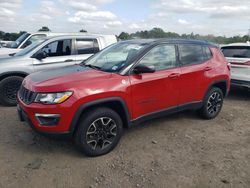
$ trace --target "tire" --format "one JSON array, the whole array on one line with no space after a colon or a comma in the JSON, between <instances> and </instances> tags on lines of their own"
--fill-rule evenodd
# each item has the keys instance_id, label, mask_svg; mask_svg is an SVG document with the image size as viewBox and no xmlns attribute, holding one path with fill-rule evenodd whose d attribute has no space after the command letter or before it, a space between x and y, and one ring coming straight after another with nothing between
<instances>
[{"instance_id":1,"label":"tire","mask_svg":"<svg viewBox=\"0 0 250 188\"><path fill-rule=\"evenodd\" d=\"M199 111L200 114L202 118L209 120L209 119L213 119L216 117L217 117L221 110L222 109L224 96L222 91L220 88L214 87L210 89L206 95L204 100L203 102L203 106Z\"/></svg>"},{"instance_id":2,"label":"tire","mask_svg":"<svg viewBox=\"0 0 250 188\"><path fill-rule=\"evenodd\" d=\"M123 129L123 125L122 121L120 117L116 112L111 109L107 108L96 108L82 115L78 127L74 136L74 140L77 147L81 151L88 156L99 156L108 153L114 149L118 143L122 135Z\"/></svg>"},{"instance_id":3,"label":"tire","mask_svg":"<svg viewBox=\"0 0 250 188\"><path fill-rule=\"evenodd\" d=\"M16 96L19 89L21 85L24 78L19 76L11 76L4 79L0 82L0 102L2 105L9 106L15 106L17 103Z\"/></svg>"}]
</instances>

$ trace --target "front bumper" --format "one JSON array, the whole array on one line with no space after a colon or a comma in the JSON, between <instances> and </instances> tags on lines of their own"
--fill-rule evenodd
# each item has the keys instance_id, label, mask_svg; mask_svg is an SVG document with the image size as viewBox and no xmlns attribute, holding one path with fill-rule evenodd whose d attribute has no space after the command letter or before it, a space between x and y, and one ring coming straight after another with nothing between
<instances>
[{"instance_id":1,"label":"front bumper","mask_svg":"<svg viewBox=\"0 0 250 188\"><path fill-rule=\"evenodd\" d=\"M26 112L18 105L17 106L17 111L19 119L21 122L25 122L36 132L42 135L50 137L64 138L68 138L72 136L73 135L69 132L50 132L42 131L41 129L37 129L36 127L29 118Z\"/></svg>"},{"instance_id":2,"label":"front bumper","mask_svg":"<svg viewBox=\"0 0 250 188\"><path fill-rule=\"evenodd\" d=\"M246 81L233 79L231 81L231 85L245 88L250 89L250 81Z\"/></svg>"},{"instance_id":3,"label":"front bumper","mask_svg":"<svg viewBox=\"0 0 250 188\"><path fill-rule=\"evenodd\" d=\"M24 121L28 123L32 129L33 129L37 132L46 135L50 135L57 136L55 135L69 136L73 134L73 132L71 129L71 123L73 119L75 113L74 109L71 104L49 105L45 105L34 103L28 105L23 102L18 95L17 100L18 100L17 111L20 121ZM54 118L53 117L51 121L51 115L54 115Z\"/></svg>"}]
</instances>

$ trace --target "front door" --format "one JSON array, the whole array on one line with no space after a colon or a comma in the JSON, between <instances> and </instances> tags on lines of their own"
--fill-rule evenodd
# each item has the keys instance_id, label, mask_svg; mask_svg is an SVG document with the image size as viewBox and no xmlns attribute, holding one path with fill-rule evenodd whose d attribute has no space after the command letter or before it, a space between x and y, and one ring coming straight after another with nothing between
<instances>
[{"instance_id":1,"label":"front door","mask_svg":"<svg viewBox=\"0 0 250 188\"><path fill-rule=\"evenodd\" d=\"M33 63L35 71L49 70L49 69L62 67L75 64L75 55L72 55L72 40L70 39L66 39L64 40L60 40L52 42L47 45L40 50L39 51L38 53L42 52L46 54L46 57L42 59L39 60L34 58L34 63Z\"/></svg>"},{"instance_id":2,"label":"front door","mask_svg":"<svg viewBox=\"0 0 250 188\"><path fill-rule=\"evenodd\" d=\"M176 83L178 79L180 72L176 58L176 49L175 45L166 44L162 44L153 48L140 60L139 64L144 65L155 68L156 72L153 73L135 74L132 73L130 77L132 98L133 114L133 120L144 115L174 107L178 106L177 105L179 94L179 89Z\"/></svg>"}]
</instances>

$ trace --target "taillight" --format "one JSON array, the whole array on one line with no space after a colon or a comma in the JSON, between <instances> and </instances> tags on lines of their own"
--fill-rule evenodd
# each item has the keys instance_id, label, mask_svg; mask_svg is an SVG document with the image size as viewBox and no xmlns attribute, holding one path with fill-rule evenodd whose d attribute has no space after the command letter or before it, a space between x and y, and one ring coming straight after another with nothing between
<instances>
[{"instance_id":1,"label":"taillight","mask_svg":"<svg viewBox=\"0 0 250 188\"><path fill-rule=\"evenodd\" d=\"M250 61L248 61L243 64L245 65L249 65L250 67Z\"/></svg>"},{"instance_id":2,"label":"taillight","mask_svg":"<svg viewBox=\"0 0 250 188\"><path fill-rule=\"evenodd\" d=\"M231 63L228 62L227 65L229 72L231 69Z\"/></svg>"}]
</instances>

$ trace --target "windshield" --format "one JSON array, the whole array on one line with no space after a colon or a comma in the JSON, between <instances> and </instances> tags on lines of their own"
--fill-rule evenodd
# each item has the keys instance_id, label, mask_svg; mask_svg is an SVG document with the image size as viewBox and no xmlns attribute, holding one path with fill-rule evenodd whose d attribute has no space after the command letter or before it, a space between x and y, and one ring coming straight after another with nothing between
<instances>
[{"instance_id":1,"label":"windshield","mask_svg":"<svg viewBox=\"0 0 250 188\"><path fill-rule=\"evenodd\" d=\"M25 33L19 37L16 41L11 43L10 47L13 48L18 48L21 43L25 40L28 39L26 38L30 36L30 34L29 33Z\"/></svg>"},{"instance_id":2,"label":"windshield","mask_svg":"<svg viewBox=\"0 0 250 188\"><path fill-rule=\"evenodd\" d=\"M141 51L145 48L147 44L125 43L118 43L116 44L111 46L93 56L89 59L85 61L83 65L86 66L100 70L108 72L119 72L120 70L128 65L130 60L134 57Z\"/></svg>"},{"instance_id":3,"label":"windshield","mask_svg":"<svg viewBox=\"0 0 250 188\"><path fill-rule=\"evenodd\" d=\"M25 55L29 53L43 42L45 41L45 39L41 39L39 40L38 40L34 42L33 41L33 45L32 43L31 45L16 53L14 56L21 56Z\"/></svg>"}]
</instances>

